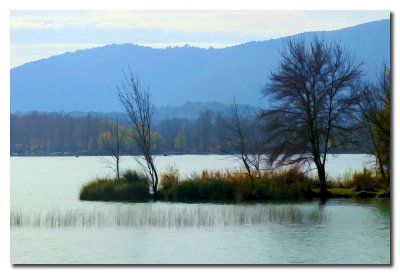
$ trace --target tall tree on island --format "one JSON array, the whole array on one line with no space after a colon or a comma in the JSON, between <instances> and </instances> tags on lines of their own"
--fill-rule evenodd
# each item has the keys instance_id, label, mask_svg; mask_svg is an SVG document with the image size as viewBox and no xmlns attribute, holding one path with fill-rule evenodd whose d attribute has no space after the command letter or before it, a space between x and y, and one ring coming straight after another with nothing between
<instances>
[{"instance_id":1,"label":"tall tree on island","mask_svg":"<svg viewBox=\"0 0 400 274\"><path fill-rule=\"evenodd\" d=\"M314 163L317 170L320 183L321 198L324 199L328 197L326 178L326 170L327 154L352 142L351 135L356 124L356 115L361 95L354 87L362 75L361 68L362 63L356 61L352 55L338 43L328 43L315 36L308 44L303 40L288 40L281 55L281 62L275 71L271 73L270 81L263 93L269 100L269 106L261 112L261 116L265 119L267 132L270 137L267 141L272 149L269 160L271 166L282 166L294 164L304 165Z\"/></svg>"},{"instance_id":2,"label":"tall tree on island","mask_svg":"<svg viewBox=\"0 0 400 274\"><path fill-rule=\"evenodd\" d=\"M138 163L143 167L150 181L154 201L158 200L157 199L159 177L154 161L153 147L154 135L151 131L152 127L152 119L154 111L154 107L151 102L149 88L142 85L138 76L133 74L130 70L128 74L125 73L121 84L117 88L119 100L128 115L133 131L133 139L140 150L145 163L144 163L138 159Z\"/></svg>"}]
</instances>

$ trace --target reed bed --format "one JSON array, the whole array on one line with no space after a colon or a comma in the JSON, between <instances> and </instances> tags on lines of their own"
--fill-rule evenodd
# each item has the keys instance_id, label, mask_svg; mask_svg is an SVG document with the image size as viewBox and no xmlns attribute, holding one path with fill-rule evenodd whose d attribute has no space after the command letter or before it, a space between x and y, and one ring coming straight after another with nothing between
<instances>
[{"instance_id":1,"label":"reed bed","mask_svg":"<svg viewBox=\"0 0 400 274\"><path fill-rule=\"evenodd\" d=\"M299 207L291 205L250 205L246 206L238 205L166 205L162 206L146 206L135 208L120 208L110 211L95 210L87 211L71 210L67 211L55 210L30 214L25 213L19 210L11 210L10 223L11 227L48 227L52 228L61 227L105 227L109 226L134 227L165 227L169 228L192 227L206 227L240 225L259 225L271 223L296 224L309 223L321 223L326 221L326 214L318 207Z\"/></svg>"}]
</instances>

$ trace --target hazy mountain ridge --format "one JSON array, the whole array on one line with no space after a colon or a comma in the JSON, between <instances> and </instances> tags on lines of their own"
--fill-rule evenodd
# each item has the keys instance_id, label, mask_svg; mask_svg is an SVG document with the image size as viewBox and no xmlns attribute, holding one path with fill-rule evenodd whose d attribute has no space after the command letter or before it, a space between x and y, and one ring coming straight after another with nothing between
<instances>
[{"instance_id":1,"label":"hazy mountain ridge","mask_svg":"<svg viewBox=\"0 0 400 274\"><path fill-rule=\"evenodd\" d=\"M260 91L267 81L269 73L278 63L280 57L279 53L286 38L265 41L253 42L222 49L202 49L194 47L186 47L159 49L126 44L122 45L113 45L67 53L36 61L11 69L11 112L36 110L43 111L99 111L104 112L121 111L116 94L116 86L121 82L122 70L131 67L132 71L137 72L144 83L149 85L154 103L159 106L179 106L188 101L230 103L234 95L239 103L257 105L261 96ZM313 32L301 34L294 37L303 37L307 40L316 35L321 36L328 40L340 40L342 44L354 52L357 59L363 60L366 77L374 77L384 63L390 64L390 20L381 20L335 31L323 32Z\"/></svg>"},{"instance_id":2,"label":"hazy mountain ridge","mask_svg":"<svg viewBox=\"0 0 400 274\"><path fill-rule=\"evenodd\" d=\"M154 113L154 120L163 120L175 118L182 118L192 120L197 119L200 113L203 111L211 110L215 114L219 113L228 114L229 104L227 104L216 102L188 102L179 106L155 106ZM52 111L39 111L39 113L50 115L60 115L72 117L82 117L87 116L103 118L115 121L117 118L123 123L129 120L125 112L119 111L110 112L92 111L87 112L83 111L54 112ZM246 115L250 114L252 115L257 114L258 108L248 105L239 104L238 107L241 114ZM19 111L12 114L19 116L29 115L33 111Z\"/></svg>"}]
</instances>

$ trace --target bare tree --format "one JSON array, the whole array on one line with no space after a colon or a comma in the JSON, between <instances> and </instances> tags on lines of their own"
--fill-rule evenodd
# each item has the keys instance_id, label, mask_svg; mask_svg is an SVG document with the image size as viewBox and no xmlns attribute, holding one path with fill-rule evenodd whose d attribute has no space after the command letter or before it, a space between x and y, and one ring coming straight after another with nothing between
<instances>
[{"instance_id":1,"label":"bare tree","mask_svg":"<svg viewBox=\"0 0 400 274\"><path fill-rule=\"evenodd\" d=\"M125 130L119 125L119 120L117 116L116 123L110 122L110 131L101 133L101 143L103 147L112 158L112 161L102 156L102 161L114 172L118 180L120 179L120 172L121 152L121 148L125 134Z\"/></svg>"},{"instance_id":2,"label":"bare tree","mask_svg":"<svg viewBox=\"0 0 400 274\"><path fill-rule=\"evenodd\" d=\"M361 63L355 61L351 54L337 43L328 43L314 36L311 42L306 44L304 40L293 41L289 39L282 54L282 59L277 70L271 74L269 84L263 93L269 98L270 107L264 110L261 115L267 123L266 129L269 136L269 143L272 148L269 161L271 165L279 166L295 164L301 165L314 163L318 172L321 188L321 198L326 198L328 194L326 183L326 161L328 153L345 145L352 141L349 134L354 128L358 104L360 100L360 95L354 88L354 84L361 76Z\"/></svg>"},{"instance_id":3,"label":"bare tree","mask_svg":"<svg viewBox=\"0 0 400 274\"><path fill-rule=\"evenodd\" d=\"M375 156L377 163L377 167L382 177L390 176L390 106L390 95L391 91L390 70L384 66L383 72L380 75L378 83L367 83L363 89L363 99L364 99L360 105L361 113L361 120L368 132L369 142L366 143L372 147L371 153Z\"/></svg>"},{"instance_id":4,"label":"bare tree","mask_svg":"<svg viewBox=\"0 0 400 274\"><path fill-rule=\"evenodd\" d=\"M143 87L138 77L134 75L130 70L128 75L124 73L124 77L120 86L117 87L119 100L129 117L133 131L133 139L139 148L146 164L144 164L138 159L138 163L142 165L147 175L148 175L151 186L154 201L157 201L158 185L159 180L157 170L154 162L153 147L153 135L151 131L152 127L152 119L154 111L154 107L151 102L149 89L147 87Z\"/></svg>"},{"instance_id":5,"label":"bare tree","mask_svg":"<svg viewBox=\"0 0 400 274\"><path fill-rule=\"evenodd\" d=\"M251 121L249 112L245 118L242 113L240 113L235 97L232 103L229 108L229 116L226 122L226 127L229 133L228 136L229 141L234 144L234 150L230 151L230 153L241 160L252 183L254 184L255 178L253 171L255 170L258 176L261 177L260 164L262 159L263 151L261 142L258 142L256 134L251 134L252 130L253 132L256 126L254 122L255 120ZM238 149L240 153L235 153L236 149Z\"/></svg>"}]
</instances>

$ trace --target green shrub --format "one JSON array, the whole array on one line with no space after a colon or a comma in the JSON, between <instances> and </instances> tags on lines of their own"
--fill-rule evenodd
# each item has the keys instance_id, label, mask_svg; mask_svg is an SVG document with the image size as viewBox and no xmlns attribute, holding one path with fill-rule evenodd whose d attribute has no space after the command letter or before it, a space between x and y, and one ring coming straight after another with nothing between
<instances>
[{"instance_id":1,"label":"green shrub","mask_svg":"<svg viewBox=\"0 0 400 274\"><path fill-rule=\"evenodd\" d=\"M271 178L274 183L277 184L287 186L298 183L302 183L306 181L306 177L305 173L301 170L301 168L297 166L294 166L287 169L283 169L277 172L273 173Z\"/></svg>"},{"instance_id":2,"label":"green shrub","mask_svg":"<svg viewBox=\"0 0 400 274\"><path fill-rule=\"evenodd\" d=\"M80 195L80 199L83 200L101 200L108 201L112 200L113 194L113 189L116 183L116 180L109 179L105 178L100 178L88 183L81 188Z\"/></svg>"},{"instance_id":3,"label":"green shrub","mask_svg":"<svg viewBox=\"0 0 400 274\"><path fill-rule=\"evenodd\" d=\"M141 180L133 179L134 175L128 178L130 179L129 184L125 177L121 180L104 178L99 178L85 184L81 189L79 198L81 200L104 201L129 201L133 202L146 201L149 199L149 187L148 183L146 179L142 177L137 177Z\"/></svg>"},{"instance_id":4,"label":"green shrub","mask_svg":"<svg viewBox=\"0 0 400 274\"><path fill-rule=\"evenodd\" d=\"M225 180L205 179L195 179L197 180L189 179L191 180L186 180L178 184L171 188L169 192L167 192L167 198L177 201L197 201L202 200L217 201L221 201L232 200L234 197L234 185L230 182Z\"/></svg>"},{"instance_id":5,"label":"green shrub","mask_svg":"<svg viewBox=\"0 0 400 274\"><path fill-rule=\"evenodd\" d=\"M380 185L381 181L377 176L374 176L371 170L364 168L362 172L355 172L353 176L352 185L352 187L354 187L356 191L360 191L364 190L367 191L371 191L379 189L382 186Z\"/></svg>"},{"instance_id":6,"label":"green shrub","mask_svg":"<svg viewBox=\"0 0 400 274\"><path fill-rule=\"evenodd\" d=\"M143 182L148 182L148 179L143 175L134 170L129 170L125 171L121 179L127 183L131 184Z\"/></svg>"},{"instance_id":7,"label":"green shrub","mask_svg":"<svg viewBox=\"0 0 400 274\"><path fill-rule=\"evenodd\" d=\"M148 184L141 182L139 183L133 184L129 184L125 183L116 185L114 188L114 196L115 200L120 201L145 201L149 199L149 189Z\"/></svg>"},{"instance_id":8,"label":"green shrub","mask_svg":"<svg viewBox=\"0 0 400 274\"><path fill-rule=\"evenodd\" d=\"M254 198L263 200L271 198L271 194L266 183L259 183L255 184L255 194ZM247 200L249 200L248 198Z\"/></svg>"},{"instance_id":9,"label":"green shrub","mask_svg":"<svg viewBox=\"0 0 400 274\"><path fill-rule=\"evenodd\" d=\"M268 190L268 198L273 199L304 199L313 198L309 196L311 192L309 185L303 182L304 183L293 183L289 185L282 185L272 184L267 186Z\"/></svg>"},{"instance_id":10,"label":"green shrub","mask_svg":"<svg viewBox=\"0 0 400 274\"><path fill-rule=\"evenodd\" d=\"M319 187L319 183L317 179L313 178L307 177L300 167L296 166L287 169L283 169L263 177L263 180L266 186L264 192L268 199L309 199L315 196L311 189L314 187Z\"/></svg>"}]
</instances>

